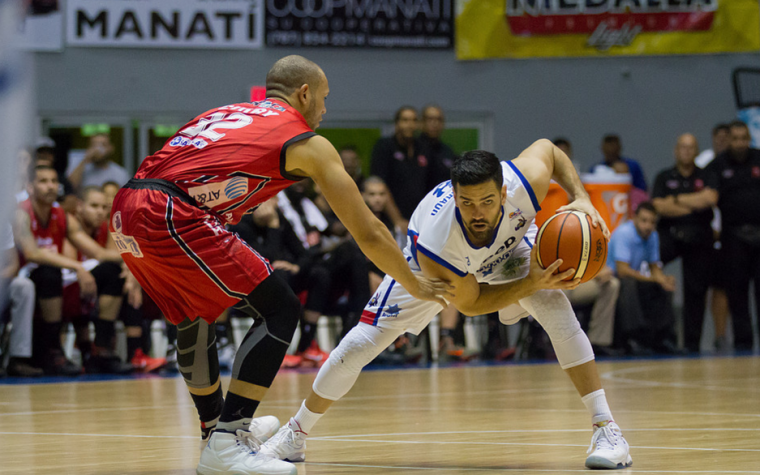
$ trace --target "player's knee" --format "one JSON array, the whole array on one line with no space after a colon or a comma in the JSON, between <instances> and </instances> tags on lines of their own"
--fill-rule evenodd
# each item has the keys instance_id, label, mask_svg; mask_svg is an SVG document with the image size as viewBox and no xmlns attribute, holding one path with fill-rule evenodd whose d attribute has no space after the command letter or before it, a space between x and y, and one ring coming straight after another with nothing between
<instances>
[{"instance_id":1,"label":"player's knee","mask_svg":"<svg viewBox=\"0 0 760 475\"><path fill-rule=\"evenodd\" d=\"M123 287L124 280L120 277L121 273L121 268L117 263L111 262L104 262L95 267L91 272L96 282L98 293L100 295L121 296Z\"/></svg>"},{"instance_id":2,"label":"player's knee","mask_svg":"<svg viewBox=\"0 0 760 475\"><path fill-rule=\"evenodd\" d=\"M34 270L30 276L35 285L38 298L45 299L59 297L63 296L63 283L61 270L58 268L43 265Z\"/></svg>"},{"instance_id":3,"label":"player's knee","mask_svg":"<svg viewBox=\"0 0 760 475\"><path fill-rule=\"evenodd\" d=\"M265 320L268 333L280 340L290 342L299 320L300 310L300 301L291 288L281 279L273 274L263 281L245 298L234 307L253 317L260 317Z\"/></svg>"},{"instance_id":4,"label":"player's knee","mask_svg":"<svg viewBox=\"0 0 760 475\"><path fill-rule=\"evenodd\" d=\"M588 362L594 360L594 353L590 342L586 334L579 328L568 338L561 341L552 340L555 353L562 369L568 369Z\"/></svg>"}]
</instances>

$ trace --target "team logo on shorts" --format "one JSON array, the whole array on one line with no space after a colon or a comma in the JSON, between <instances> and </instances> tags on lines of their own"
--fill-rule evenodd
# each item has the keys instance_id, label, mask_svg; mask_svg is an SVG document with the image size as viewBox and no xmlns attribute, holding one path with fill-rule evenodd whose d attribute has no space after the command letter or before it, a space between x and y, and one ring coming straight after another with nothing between
<instances>
[{"instance_id":1,"label":"team logo on shorts","mask_svg":"<svg viewBox=\"0 0 760 475\"><path fill-rule=\"evenodd\" d=\"M378 306L379 300L379 292L376 292L371 299L368 304L369 307L374 307Z\"/></svg>"},{"instance_id":2,"label":"team logo on shorts","mask_svg":"<svg viewBox=\"0 0 760 475\"><path fill-rule=\"evenodd\" d=\"M113 215L112 220L113 227L116 232L121 233L122 229L122 222L121 213L122 212L118 211Z\"/></svg>"},{"instance_id":3,"label":"team logo on shorts","mask_svg":"<svg viewBox=\"0 0 760 475\"><path fill-rule=\"evenodd\" d=\"M385 310L384 315L386 317L393 318L398 317L402 309L396 304L388 306L387 310Z\"/></svg>"},{"instance_id":4,"label":"team logo on shorts","mask_svg":"<svg viewBox=\"0 0 760 475\"><path fill-rule=\"evenodd\" d=\"M528 260L524 257L518 257L511 259L507 260L503 267L501 272L503 277L508 278L512 278L516 276L520 268Z\"/></svg>"}]
</instances>

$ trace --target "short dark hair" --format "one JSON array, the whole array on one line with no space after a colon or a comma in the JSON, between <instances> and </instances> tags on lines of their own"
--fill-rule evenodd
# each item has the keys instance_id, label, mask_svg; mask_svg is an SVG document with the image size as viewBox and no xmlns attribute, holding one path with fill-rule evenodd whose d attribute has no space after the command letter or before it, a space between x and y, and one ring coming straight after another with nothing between
<instances>
[{"instance_id":1,"label":"short dark hair","mask_svg":"<svg viewBox=\"0 0 760 475\"><path fill-rule=\"evenodd\" d=\"M481 150L467 151L460 157L456 159L451 169L451 181L453 186L460 185L468 186L480 184L492 179L500 190L503 183L503 172L499 158L494 154L490 152Z\"/></svg>"},{"instance_id":2,"label":"short dark hair","mask_svg":"<svg viewBox=\"0 0 760 475\"><path fill-rule=\"evenodd\" d=\"M103 193L103 191L102 187L98 186L91 185L83 188L80 192L78 196L80 200L85 201L86 201L90 194L90 193L95 192Z\"/></svg>"},{"instance_id":3,"label":"short dark hair","mask_svg":"<svg viewBox=\"0 0 760 475\"><path fill-rule=\"evenodd\" d=\"M394 116L394 123L398 123L401 118L402 113L407 110L411 110L412 111L417 115L417 110L413 107L408 105L404 105L397 110Z\"/></svg>"},{"instance_id":4,"label":"short dark hair","mask_svg":"<svg viewBox=\"0 0 760 475\"><path fill-rule=\"evenodd\" d=\"M719 123L714 126L712 130L712 135L714 136L718 134L718 133L722 131L729 132L730 128L728 124L726 123Z\"/></svg>"},{"instance_id":5,"label":"short dark hair","mask_svg":"<svg viewBox=\"0 0 760 475\"><path fill-rule=\"evenodd\" d=\"M656 209L652 203L651 201L644 201L639 204L636 209L636 213L635 214L637 215L643 210L651 212L656 215L657 213Z\"/></svg>"},{"instance_id":6,"label":"short dark hair","mask_svg":"<svg viewBox=\"0 0 760 475\"><path fill-rule=\"evenodd\" d=\"M556 146L564 145L568 147L571 147L571 143L570 143L569 139L568 139L564 137L555 137L552 142Z\"/></svg>"},{"instance_id":7,"label":"short dark hair","mask_svg":"<svg viewBox=\"0 0 760 475\"><path fill-rule=\"evenodd\" d=\"M103 190L108 186L116 186L117 188L121 188L121 185L118 183L114 181L107 181L101 186L101 190Z\"/></svg>"},{"instance_id":8,"label":"short dark hair","mask_svg":"<svg viewBox=\"0 0 760 475\"><path fill-rule=\"evenodd\" d=\"M728 124L729 128L729 129L736 128L743 128L747 130L749 130L749 126L744 122L740 120L737 119L732 121Z\"/></svg>"},{"instance_id":9,"label":"short dark hair","mask_svg":"<svg viewBox=\"0 0 760 475\"><path fill-rule=\"evenodd\" d=\"M619 143L620 141L620 137L616 134L607 134L603 136L603 143Z\"/></svg>"},{"instance_id":10,"label":"short dark hair","mask_svg":"<svg viewBox=\"0 0 760 475\"><path fill-rule=\"evenodd\" d=\"M52 170L58 173L56 169L52 166L45 164L37 164L36 160L32 160L29 167L27 178L30 183L36 179L36 172L39 170Z\"/></svg>"},{"instance_id":11,"label":"short dark hair","mask_svg":"<svg viewBox=\"0 0 760 475\"><path fill-rule=\"evenodd\" d=\"M305 84L308 84L310 88L315 88L320 85L322 78L322 70L317 64L299 55L289 55L278 60L272 67L267 74L266 79L266 93L267 97L288 97Z\"/></svg>"}]
</instances>

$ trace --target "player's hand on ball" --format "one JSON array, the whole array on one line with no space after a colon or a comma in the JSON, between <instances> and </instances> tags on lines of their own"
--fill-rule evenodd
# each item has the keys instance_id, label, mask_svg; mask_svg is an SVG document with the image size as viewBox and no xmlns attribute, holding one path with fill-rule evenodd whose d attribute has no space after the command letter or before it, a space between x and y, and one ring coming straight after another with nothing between
<instances>
[{"instance_id":1,"label":"player's hand on ball","mask_svg":"<svg viewBox=\"0 0 760 475\"><path fill-rule=\"evenodd\" d=\"M534 246L531 251L530 262L530 269L527 277L535 288L536 291L540 290L551 289L569 290L577 287L580 283L582 279L564 280L571 278L575 274L575 269L569 269L561 273L556 273L563 261L559 259L554 262L545 269L541 268L537 259L537 247Z\"/></svg>"},{"instance_id":2,"label":"player's hand on ball","mask_svg":"<svg viewBox=\"0 0 760 475\"><path fill-rule=\"evenodd\" d=\"M580 198L558 209L557 213L565 211L580 211L589 215L590 218L594 227L601 226L605 237L609 242L610 232L605 221L604 221L599 213L588 198Z\"/></svg>"},{"instance_id":3,"label":"player's hand on ball","mask_svg":"<svg viewBox=\"0 0 760 475\"><path fill-rule=\"evenodd\" d=\"M444 297L452 295L451 292L455 288L447 282L440 279L432 279L419 275L415 275L417 282L417 289L407 289L414 298L422 300L434 301L445 307L449 305L444 299Z\"/></svg>"}]
</instances>

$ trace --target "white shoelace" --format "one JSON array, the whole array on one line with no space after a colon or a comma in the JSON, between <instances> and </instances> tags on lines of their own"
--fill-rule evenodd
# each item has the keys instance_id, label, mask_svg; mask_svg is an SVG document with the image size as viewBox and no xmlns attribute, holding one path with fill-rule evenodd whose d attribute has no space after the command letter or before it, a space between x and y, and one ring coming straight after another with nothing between
<instances>
[{"instance_id":1,"label":"white shoelace","mask_svg":"<svg viewBox=\"0 0 760 475\"><path fill-rule=\"evenodd\" d=\"M260 441L256 438L250 432L242 430L236 430L236 438L239 446L241 450L244 450L252 454L258 453L260 449Z\"/></svg>"},{"instance_id":2,"label":"white shoelace","mask_svg":"<svg viewBox=\"0 0 760 475\"><path fill-rule=\"evenodd\" d=\"M617 439L618 437L608 423L607 425L599 427L594 433L589 447L586 453L591 453L594 449L595 444L599 448L613 449L617 444Z\"/></svg>"}]
</instances>

